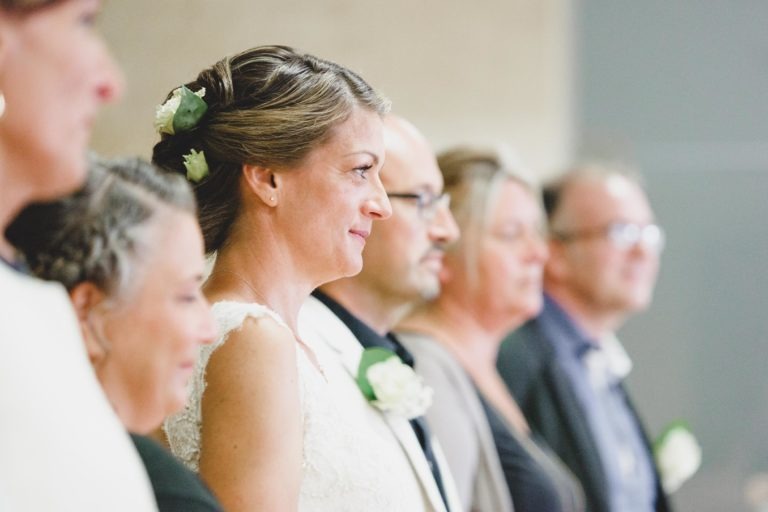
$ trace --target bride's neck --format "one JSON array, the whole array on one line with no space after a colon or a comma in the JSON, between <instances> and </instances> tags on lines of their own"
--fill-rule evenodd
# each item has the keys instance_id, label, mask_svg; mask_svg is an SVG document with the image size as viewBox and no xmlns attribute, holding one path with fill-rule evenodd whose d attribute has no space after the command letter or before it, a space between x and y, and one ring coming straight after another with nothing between
<instances>
[{"instance_id":1,"label":"bride's neck","mask_svg":"<svg viewBox=\"0 0 768 512\"><path fill-rule=\"evenodd\" d=\"M243 250L236 247L230 247L219 252L211 273L203 286L204 293L211 302L230 300L259 303L269 307L281 316L293 332L297 332L297 322L299 309L314 287L311 281L300 273L295 271L283 261L281 262L267 251L261 251L257 254L251 250Z\"/></svg>"}]
</instances>

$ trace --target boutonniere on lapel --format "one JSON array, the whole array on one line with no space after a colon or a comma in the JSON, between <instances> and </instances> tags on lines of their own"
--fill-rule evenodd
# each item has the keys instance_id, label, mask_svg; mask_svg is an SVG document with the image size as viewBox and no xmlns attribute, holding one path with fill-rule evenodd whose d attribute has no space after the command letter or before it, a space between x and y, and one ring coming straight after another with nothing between
<instances>
[{"instance_id":1,"label":"boutonniere on lapel","mask_svg":"<svg viewBox=\"0 0 768 512\"><path fill-rule=\"evenodd\" d=\"M653 448L654 456L660 475L665 493L670 494L674 492L700 468L702 456L702 451L700 446L687 425L684 421L676 421L667 426L654 443Z\"/></svg>"},{"instance_id":2,"label":"boutonniere on lapel","mask_svg":"<svg viewBox=\"0 0 768 512\"><path fill-rule=\"evenodd\" d=\"M405 418L410 420L424 414L432 402L433 390L424 384L421 378L393 352L383 348L375 347L363 350L357 374L357 383L363 394L370 403L379 409Z\"/></svg>"}]
</instances>

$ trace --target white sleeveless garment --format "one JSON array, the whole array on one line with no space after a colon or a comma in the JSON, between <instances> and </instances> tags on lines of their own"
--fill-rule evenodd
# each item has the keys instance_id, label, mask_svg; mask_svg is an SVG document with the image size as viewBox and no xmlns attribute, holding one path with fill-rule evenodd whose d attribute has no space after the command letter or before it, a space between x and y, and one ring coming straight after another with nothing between
<instances>
[{"instance_id":1,"label":"white sleeveless garment","mask_svg":"<svg viewBox=\"0 0 768 512\"><path fill-rule=\"evenodd\" d=\"M409 465L392 435L383 423L373 426L356 401L359 397L349 397L349 386L337 385L340 379L349 379L340 364L328 353L314 347L322 374L296 342L296 360L303 421L303 474L300 491L299 510L309 512L414 511L414 503L423 503L421 491ZM257 318L268 317L288 328L275 312L260 304L224 301L213 304L213 313L219 328L219 337L214 343L203 347L190 383L190 395L187 407L166 421L165 430L172 450L192 471L197 471L200 451L201 401L206 388L205 369L211 354L226 341L229 333L239 328L248 317Z\"/></svg>"}]
</instances>

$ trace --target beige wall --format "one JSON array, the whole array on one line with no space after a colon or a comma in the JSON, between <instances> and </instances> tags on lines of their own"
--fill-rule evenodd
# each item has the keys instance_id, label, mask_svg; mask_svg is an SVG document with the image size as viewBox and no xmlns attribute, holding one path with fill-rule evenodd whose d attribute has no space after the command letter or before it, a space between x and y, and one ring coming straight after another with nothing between
<instances>
[{"instance_id":1,"label":"beige wall","mask_svg":"<svg viewBox=\"0 0 768 512\"><path fill-rule=\"evenodd\" d=\"M501 143L513 146L534 169L546 171L565 162L570 155L572 126L571 29L570 0L485 0L479 3L441 0L393 0L388 2L361 0L114 0L107 2L102 18L102 30L126 73L127 93L122 103L108 108L99 122L94 141L95 150L111 155L133 153L148 156L156 137L152 128L153 107L174 87L222 57L254 45L277 43L291 45L353 68L393 100L393 110L415 122L438 149L460 142Z\"/></svg>"}]
</instances>

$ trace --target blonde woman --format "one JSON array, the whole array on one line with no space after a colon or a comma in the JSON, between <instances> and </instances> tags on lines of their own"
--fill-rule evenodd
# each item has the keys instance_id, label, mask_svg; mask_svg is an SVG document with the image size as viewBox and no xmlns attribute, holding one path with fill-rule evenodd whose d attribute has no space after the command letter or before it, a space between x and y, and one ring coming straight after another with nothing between
<instances>
[{"instance_id":1,"label":"blonde woman","mask_svg":"<svg viewBox=\"0 0 768 512\"><path fill-rule=\"evenodd\" d=\"M417 309L398 329L403 342L414 354L417 370L435 389L435 403L428 413L428 418L446 453L467 510L531 512L582 512L584 507L581 492L575 481L560 462L532 436L526 420L495 369L496 357L503 335L534 315L541 306L541 277L547 251L543 238L542 212L534 188L518 166L511 165L496 151L472 148L459 148L439 154L438 162L452 200L451 209L462 232L462 238L449 249L445 262L440 296Z\"/></svg>"}]
</instances>

